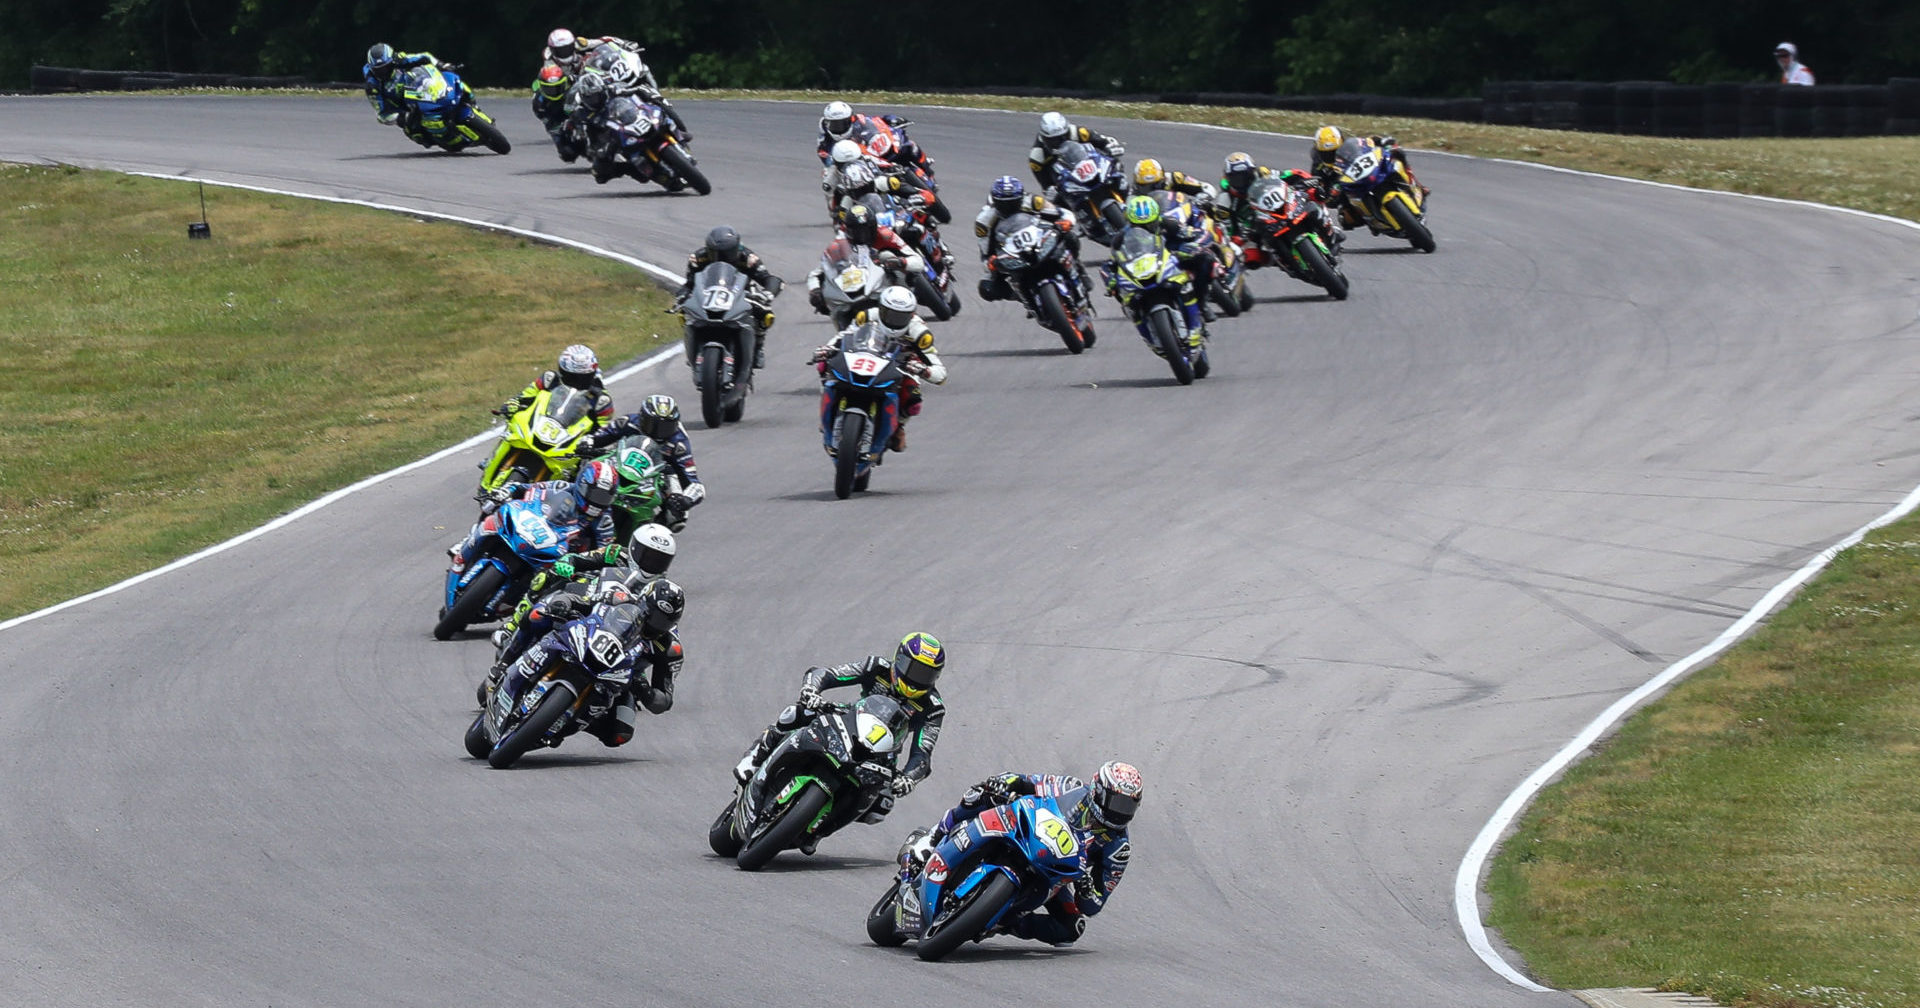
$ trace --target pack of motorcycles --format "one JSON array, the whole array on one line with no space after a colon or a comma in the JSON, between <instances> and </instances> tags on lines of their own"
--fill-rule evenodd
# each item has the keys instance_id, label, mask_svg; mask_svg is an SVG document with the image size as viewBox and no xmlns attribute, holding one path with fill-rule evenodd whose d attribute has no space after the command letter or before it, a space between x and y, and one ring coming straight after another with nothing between
<instances>
[{"instance_id":1,"label":"pack of motorcycles","mask_svg":"<svg viewBox=\"0 0 1920 1008\"><path fill-rule=\"evenodd\" d=\"M1213 275L1199 283L1159 232L1124 226L1130 179L1121 164L1093 146L1070 142L1059 147L1056 202L1075 216L1080 233L1111 250L1107 288L1142 338L1184 385L1208 375L1207 332L1191 330L1182 306L1195 295L1229 318L1254 306L1244 278L1251 261L1269 263L1341 300L1347 296L1333 209L1277 177L1256 179L1247 191L1243 235L1228 237L1208 195L1155 192L1162 213L1197 233ZM1082 869L1075 833L1053 798L1021 797L959 830L938 856L915 836L899 850L897 872L867 918L869 938L882 947L915 941L917 955L930 960L997 933L1001 923L1037 907ZM711 850L752 872L787 850L807 851L848 824L881 822L909 716L894 699L878 693L849 704L822 704L809 724L788 736L723 806L708 832ZM478 726L491 719L498 730L466 744L472 754L504 768L532 749L559 745L625 688L625 614L615 591L586 614L549 631L543 675L488 695ZM948 319L961 305L937 224L947 219L931 174L914 168L915 197L881 196L882 221L918 252L924 275L906 276L899 256L880 255L836 232L821 259L823 312L842 328L892 284L907 284L933 318ZM436 638L512 613L536 572L550 569L566 545L537 502L508 502L475 528L485 536L472 562L450 573ZM683 312L687 355L709 427L741 419L751 387L755 320L743 274L719 262L698 274ZM1084 272L1058 230L1022 211L995 225L1000 272L1030 316L1076 354L1095 344L1094 307ZM1432 252L1422 190L1399 159L1364 137L1349 137L1337 156L1337 191L1353 223ZM561 390L539 395L513 418L484 470L483 493L507 482L566 478L581 461L575 446L593 425L577 398ZM711 192L663 108L624 95L595 127L640 181ZM841 410L878 420L901 399L908 350L880 333L855 330L820 370L838 389ZM672 490L660 447L637 435L605 450L658 482L636 492L650 513ZM863 491L887 447L868 430L835 452L836 480ZM463 83L431 90L436 122L491 124ZM854 136L877 166L909 123L898 121ZM569 162L586 148L588 137L554 133L556 147ZM449 134L450 151L472 138Z\"/></svg>"}]
</instances>

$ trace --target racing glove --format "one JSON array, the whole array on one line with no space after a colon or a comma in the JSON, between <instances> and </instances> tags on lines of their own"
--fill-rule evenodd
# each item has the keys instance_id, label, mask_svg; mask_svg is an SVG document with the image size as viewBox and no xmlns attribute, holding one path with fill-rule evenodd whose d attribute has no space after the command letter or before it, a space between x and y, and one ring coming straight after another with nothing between
<instances>
[{"instance_id":1,"label":"racing glove","mask_svg":"<svg viewBox=\"0 0 1920 1008\"><path fill-rule=\"evenodd\" d=\"M570 579L574 576L575 568L573 561L568 557L563 557L555 562L552 568L552 573L563 579Z\"/></svg>"},{"instance_id":2,"label":"racing glove","mask_svg":"<svg viewBox=\"0 0 1920 1008\"><path fill-rule=\"evenodd\" d=\"M918 783L918 779L904 774L896 774L890 784L890 793L896 797L903 797L909 794Z\"/></svg>"}]
</instances>

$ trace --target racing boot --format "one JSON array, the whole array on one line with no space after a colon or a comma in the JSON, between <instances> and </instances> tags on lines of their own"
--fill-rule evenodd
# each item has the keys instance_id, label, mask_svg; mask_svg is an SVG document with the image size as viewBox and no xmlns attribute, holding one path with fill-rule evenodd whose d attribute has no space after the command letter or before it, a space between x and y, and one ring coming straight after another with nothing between
<instances>
[{"instance_id":1,"label":"racing boot","mask_svg":"<svg viewBox=\"0 0 1920 1008\"><path fill-rule=\"evenodd\" d=\"M906 426L904 416L896 425L888 443L888 450L895 452L904 452L906 445L904 430Z\"/></svg>"},{"instance_id":2,"label":"racing boot","mask_svg":"<svg viewBox=\"0 0 1920 1008\"><path fill-rule=\"evenodd\" d=\"M617 703L588 726L588 731L609 748L621 746L632 739L637 713L632 701L623 695Z\"/></svg>"},{"instance_id":3,"label":"racing boot","mask_svg":"<svg viewBox=\"0 0 1920 1008\"><path fill-rule=\"evenodd\" d=\"M778 742L773 737L776 730L770 727L751 744L733 771L737 783L744 786Z\"/></svg>"}]
</instances>

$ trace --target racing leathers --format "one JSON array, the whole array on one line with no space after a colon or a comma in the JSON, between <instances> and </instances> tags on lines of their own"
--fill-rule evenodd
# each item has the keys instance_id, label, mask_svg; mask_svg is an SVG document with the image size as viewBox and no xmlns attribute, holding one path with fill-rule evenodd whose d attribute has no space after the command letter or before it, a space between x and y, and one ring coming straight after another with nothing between
<instances>
[{"instance_id":1,"label":"racing leathers","mask_svg":"<svg viewBox=\"0 0 1920 1008\"><path fill-rule=\"evenodd\" d=\"M662 455L661 462L677 482L665 500L659 521L675 531L684 525L686 513L705 499L706 489L698 474L689 439L683 424L676 424L676 431L669 439L655 442ZM615 419L605 427L582 438L581 455L596 453L625 437L642 434L642 413L636 412Z\"/></svg>"},{"instance_id":2,"label":"racing leathers","mask_svg":"<svg viewBox=\"0 0 1920 1008\"><path fill-rule=\"evenodd\" d=\"M973 224L980 257L987 270L978 287L981 298L988 301L1010 300L1016 297L1005 277L1001 276L993 258L998 252L999 237L996 226L1012 214L1003 214L990 202L982 207ZM1080 240L1073 215L1036 192L1024 195L1014 213L1028 213L1059 229L1078 269L1083 292L1091 290L1084 269L1080 264Z\"/></svg>"},{"instance_id":3,"label":"racing leathers","mask_svg":"<svg viewBox=\"0 0 1920 1008\"><path fill-rule=\"evenodd\" d=\"M902 386L897 407L889 405L892 433L886 449L896 452L906 451L904 429L908 418L920 414L923 398L918 379L922 377L936 385L944 384L948 373L939 357L931 329L915 314L900 328L887 327L879 321L879 311L866 308L856 314L848 326L815 352L812 359L823 378L827 376L826 360L838 350L841 338L869 322L880 324L895 345L908 347L902 363ZM820 411L820 423L824 449L830 455L834 455L833 424L839 394L829 378L823 384Z\"/></svg>"},{"instance_id":4,"label":"racing leathers","mask_svg":"<svg viewBox=\"0 0 1920 1008\"><path fill-rule=\"evenodd\" d=\"M621 663L628 666L628 687L606 711L588 711L586 730L610 748L622 745L632 738L635 717L634 700L655 715L667 713L673 705L673 687L685 657L676 627L663 632L648 630L641 621L635 620L623 642L626 652ZM569 584L549 594L528 613L528 620L554 628L587 615L597 601L598 583ZM538 675L549 650L562 651L567 646L543 632L506 668L497 687L518 694L525 679Z\"/></svg>"},{"instance_id":5,"label":"racing leathers","mask_svg":"<svg viewBox=\"0 0 1920 1008\"><path fill-rule=\"evenodd\" d=\"M933 176L933 162L906 132L907 121L896 115L879 116L855 113L846 131L837 135L829 133L823 120L819 136L817 153L823 165L829 164L832 145L843 139L851 139L860 144L866 155L904 167L920 169L930 181Z\"/></svg>"},{"instance_id":6,"label":"racing leathers","mask_svg":"<svg viewBox=\"0 0 1920 1008\"><path fill-rule=\"evenodd\" d=\"M1002 773L988 778L966 789L959 804L946 812L921 849L926 850L941 842L958 826L1021 796L1051 796L1068 816L1084 851L1085 870L1079 878L1054 890L1042 908L1003 923L1000 929L1017 937L1061 945L1071 944L1085 931L1086 919L1099 913L1105 907L1126 871L1132 850L1126 829L1106 829L1088 815L1084 806L1088 786L1078 778L1066 775Z\"/></svg>"},{"instance_id":7,"label":"racing leathers","mask_svg":"<svg viewBox=\"0 0 1920 1008\"><path fill-rule=\"evenodd\" d=\"M755 740L734 770L736 780L744 784L787 735L813 721L826 690L858 685L862 697L880 693L896 699L909 714L905 735L909 742L907 762L899 771L892 793L903 796L931 773L931 755L937 743L946 710L937 688L930 688L925 696L915 698L902 696L893 690L891 675L892 655L873 655L863 660L831 667L812 667L806 672L797 702L784 708L774 723Z\"/></svg>"},{"instance_id":8,"label":"racing leathers","mask_svg":"<svg viewBox=\"0 0 1920 1008\"><path fill-rule=\"evenodd\" d=\"M364 92L380 123L397 126L411 139L424 146L432 144L432 138L420 128L418 112L400 96L392 81L398 72L422 65L442 65L430 52L416 53L395 53L393 61L378 70L371 64L363 65Z\"/></svg>"},{"instance_id":9,"label":"racing leathers","mask_svg":"<svg viewBox=\"0 0 1920 1008\"><path fill-rule=\"evenodd\" d=\"M888 253L898 257L901 269L910 275L924 270L924 257L907 243L891 228L884 225L875 225L875 239L865 244L875 253L876 262L884 263ZM817 314L830 315L822 293L826 267L824 263L810 272L807 279L808 301ZM843 228L836 229L836 240L853 241Z\"/></svg>"},{"instance_id":10,"label":"racing leathers","mask_svg":"<svg viewBox=\"0 0 1920 1008\"><path fill-rule=\"evenodd\" d=\"M758 255L742 243L733 255L724 260L742 272L748 279L747 298L754 305L755 343L753 358L755 369L763 368L765 363L765 337L777 318L770 305L785 283L770 271ZM693 291L696 276L701 270L714 263L717 257L704 245L690 254L683 284L675 292L672 311L677 311ZM687 356L688 367L692 368L694 363L690 350Z\"/></svg>"},{"instance_id":11,"label":"racing leathers","mask_svg":"<svg viewBox=\"0 0 1920 1008\"><path fill-rule=\"evenodd\" d=\"M1057 151L1059 145L1071 140L1096 148L1112 158L1118 158L1124 154L1124 146L1115 138L1070 123L1066 136L1051 144L1043 138L1037 137L1029 155L1030 171L1041 186L1051 191L1057 183Z\"/></svg>"},{"instance_id":12,"label":"racing leathers","mask_svg":"<svg viewBox=\"0 0 1920 1008\"><path fill-rule=\"evenodd\" d=\"M627 547L615 542L595 549L563 555L549 570L537 572L531 580L526 593L494 636L498 651L488 682L489 686L497 683L505 668L551 627L553 617L561 614L551 607L535 611L544 601L546 596L574 584L593 581L600 572L610 567L617 567L627 560ZM642 582L651 578L633 567L634 581Z\"/></svg>"},{"instance_id":13,"label":"racing leathers","mask_svg":"<svg viewBox=\"0 0 1920 1008\"><path fill-rule=\"evenodd\" d=\"M1341 228L1336 222L1335 206L1340 207L1341 214L1352 213L1334 189L1313 175L1293 169L1276 170L1259 165L1241 181L1228 176L1221 179L1221 193L1224 198L1208 211L1222 226L1229 238L1244 246L1244 261L1247 269L1256 269L1267 264L1267 257L1253 231L1253 208L1248 197L1253 181L1263 178L1278 178L1299 190L1308 199L1320 205L1323 242L1337 254L1344 240Z\"/></svg>"},{"instance_id":14,"label":"racing leathers","mask_svg":"<svg viewBox=\"0 0 1920 1008\"><path fill-rule=\"evenodd\" d=\"M1190 269L1185 269L1188 283L1180 289L1180 298L1188 332L1205 336L1205 312L1200 304L1206 290L1203 280ZM1101 268L1102 276L1107 293L1124 307L1128 304L1123 297L1118 274L1118 263L1110 258ZM1194 254L1192 250L1176 246L1163 229L1166 222L1163 217L1163 225L1151 229L1152 233L1160 234L1169 251L1185 266L1188 255ZM1135 225L1130 225L1115 239L1113 248L1120 249L1128 231L1143 230ZM1165 353L1149 335L1141 334L1157 355Z\"/></svg>"}]
</instances>

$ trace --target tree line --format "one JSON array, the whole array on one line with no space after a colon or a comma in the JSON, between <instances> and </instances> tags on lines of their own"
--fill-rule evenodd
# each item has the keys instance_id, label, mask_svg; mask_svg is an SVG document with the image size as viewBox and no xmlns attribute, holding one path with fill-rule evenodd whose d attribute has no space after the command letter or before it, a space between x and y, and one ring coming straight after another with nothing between
<instances>
[{"instance_id":1,"label":"tree line","mask_svg":"<svg viewBox=\"0 0 1920 1008\"><path fill-rule=\"evenodd\" d=\"M1021 4L877 6L848 0L654 0L646 4L575 0L543 5L474 0L458 5L376 4L363 0L0 0L0 87L23 88L32 64L127 70L306 76L319 81L357 80L365 48L377 40L462 63L477 84L515 87L531 80L546 33L555 26L636 39L668 87L936 89L946 87L1052 88L1127 93L1190 91L1313 94L1348 92L1439 97L1473 95L1489 80L1642 80L1699 83L1773 79L1772 49L1782 39L1796 42L1822 83L1880 83L1892 76L1920 76L1920 4L1907 0L1833 0L1825 4L1767 0L1678 5L1670 0L1472 0L1443 4L1414 0L1192 0L1184 5L1126 0L1062 0L1036 8Z\"/></svg>"}]
</instances>

